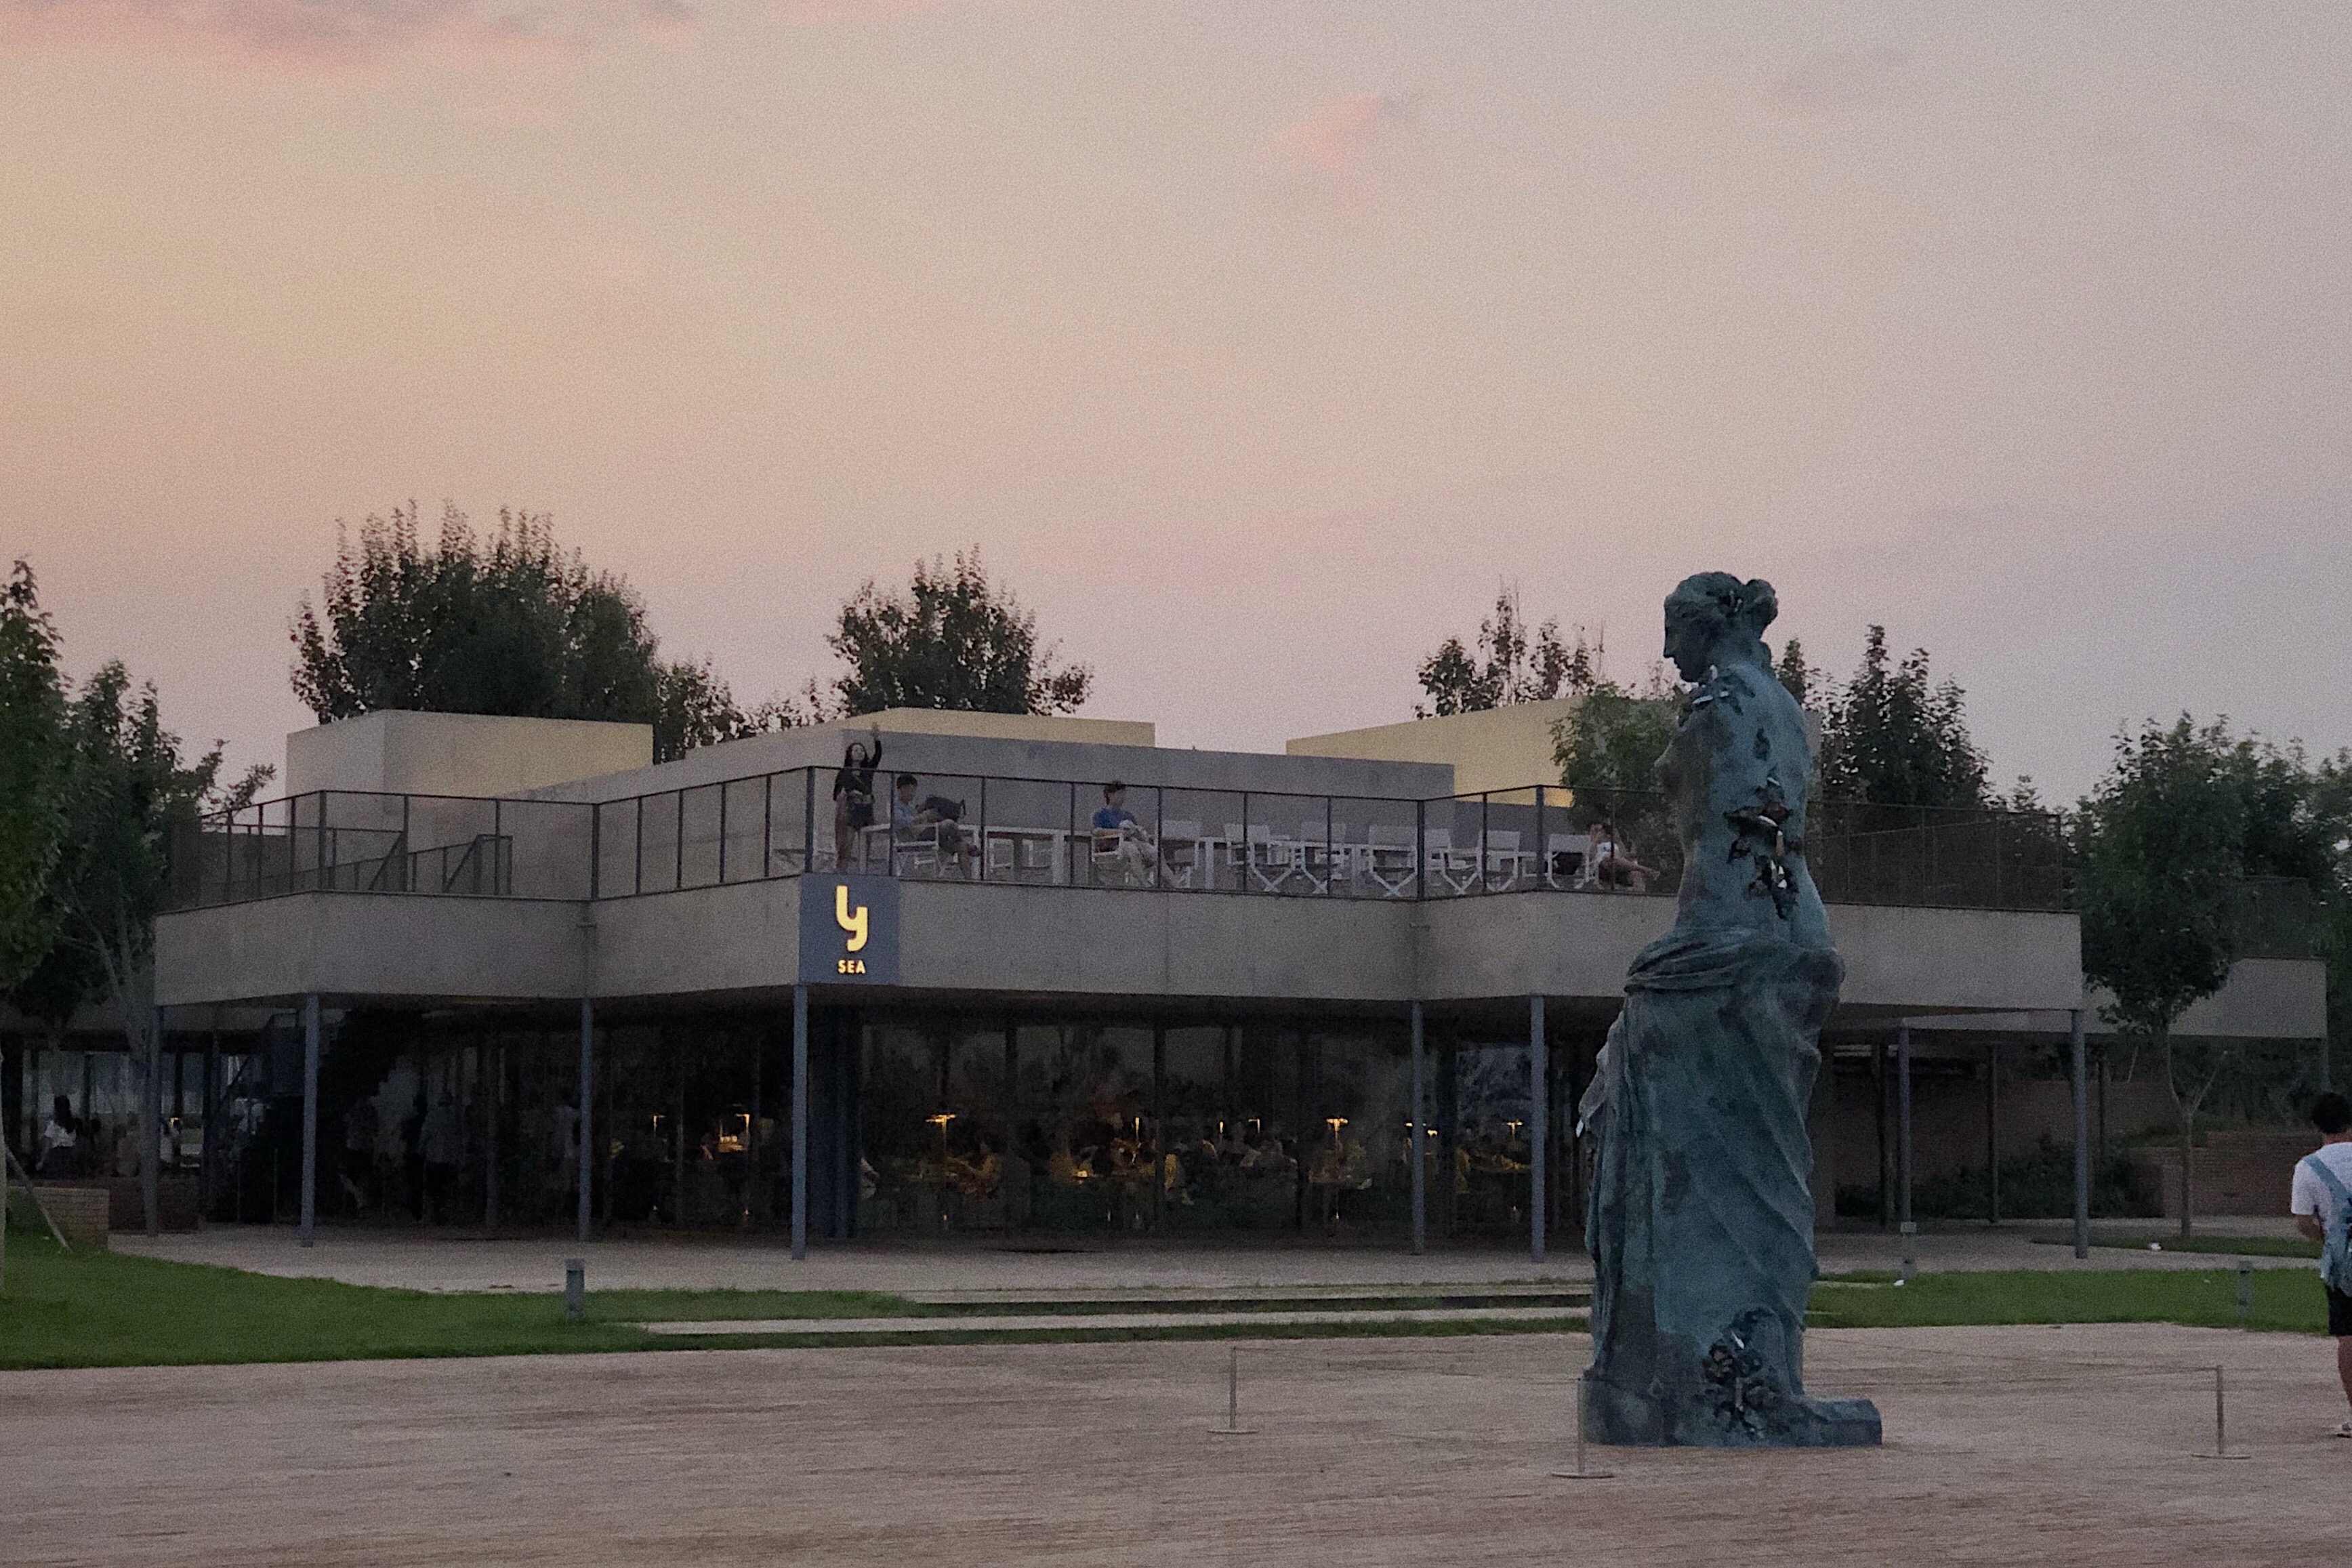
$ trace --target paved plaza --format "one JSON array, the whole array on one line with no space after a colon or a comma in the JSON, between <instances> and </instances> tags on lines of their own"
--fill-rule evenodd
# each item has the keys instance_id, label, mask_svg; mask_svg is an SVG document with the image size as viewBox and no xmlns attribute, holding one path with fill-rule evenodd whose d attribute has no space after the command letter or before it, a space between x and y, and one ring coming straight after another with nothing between
<instances>
[{"instance_id":1,"label":"paved plaza","mask_svg":"<svg viewBox=\"0 0 2352 1568\"><path fill-rule=\"evenodd\" d=\"M220 1226L153 1239L116 1234L114 1249L280 1276L330 1278L355 1284L441 1290L558 1290L566 1257L585 1257L590 1289L864 1289L969 1300L1043 1291L1222 1293L1239 1289L1490 1285L1509 1281L1589 1284L1591 1263L1572 1244L1536 1265L1521 1247L1437 1247L1416 1258L1400 1246L1058 1242L1044 1239L821 1244L799 1265L772 1238L662 1237L576 1243L560 1236L471 1239L447 1232L321 1228L315 1247L300 1248L290 1226ZM2064 1221L1943 1226L1913 1238L1919 1267L1929 1270L2049 1269L2231 1267L2231 1256L2095 1247L2083 1263L2073 1258ZM1897 1268L1905 1247L1900 1237L1874 1229L1823 1233L1818 1247L1824 1271ZM2199 1225L2204 1234L2289 1237L2294 1234L2288 1219L2222 1217ZM2172 1221L2100 1221L2096 1232L2168 1241ZM2311 1268L2308 1258L2256 1258L2256 1266Z\"/></svg>"},{"instance_id":2,"label":"paved plaza","mask_svg":"<svg viewBox=\"0 0 2352 1568\"><path fill-rule=\"evenodd\" d=\"M1884 1450L1822 1452L1592 1451L1613 1479L1553 1479L1569 1455L1570 1380L1589 1347L1581 1335L1242 1344L1244 1437L1222 1437L1227 1346L1198 1343L850 1349L22 1373L0 1378L0 1472L6 1476L0 1562L34 1564L788 1562L799 1564L1412 1563L1806 1564L2043 1562L2152 1568L2322 1562L2339 1538L2352 1445L2326 1436L2341 1414L2322 1340L2206 1330L2103 1327L1818 1331L1811 1340L1813 1384L1823 1392L1870 1394L1886 1415ZM2210 1459L2212 1364L2230 1368L2233 1432L2252 1459Z\"/></svg>"}]
</instances>

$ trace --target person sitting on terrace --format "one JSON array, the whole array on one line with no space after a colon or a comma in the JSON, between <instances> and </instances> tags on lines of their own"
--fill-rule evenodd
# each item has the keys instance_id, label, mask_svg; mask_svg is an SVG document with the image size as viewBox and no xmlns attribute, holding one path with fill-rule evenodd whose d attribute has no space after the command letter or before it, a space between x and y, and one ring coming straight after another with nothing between
<instances>
[{"instance_id":1,"label":"person sitting on terrace","mask_svg":"<svg viewBox=\"0 0 2352 1568\"><path fill-rule=\"evenodd\" d=\"M1126 785L1115 779L1103 787L1103 805L1093 814L1091 825L1097 857L1115 852L1129 872L1139 878L1148 877L1156 859L1157 847L1151 836L1126 806Z\"/></svg>"},{"instance_id":2,"label":"person sitting on terrace","mask_svg":"<svg viewBox=\"0 0 2352 1568\"><path fill-rule=\"evenodd\" d=\"M953 856L967 863L976 859L976 847L968 840L960 825L961 803L935 795L918 802L916 797L920 783L915 774L902 773L896 778L891 812L891 824L894 845L900 848L921 842L936 843L942 856Z\"/></svg>"},{"instance_id":3,"label":"person sitting on terrace","mask_svg":"<svg viewBox=\"0 0 2352 1568\"><path fill-rule=\"evenodd\" d=\"M1620 888L1644 893L1653 872L1633 858L1629 850L1622 842L1612 823L1604 820L1594 824L1591 829L1591 860L1595 880L1603 889Z\"/></svg>"},{"instance_id":4,"label":"person sitting on terrace","mask_svg":"<svg viewBox=\"0 0 2352 1568\"><path fill-rule=\"evenodd\" d=\"M835 823L835 868L845 869L849 864L856 835L875 821L874 775L882 755L882 741L877 721L871 729L871 746L853 741L845 746L841 768L837 771L833 788Z\"/></svg>"}]
</instances>

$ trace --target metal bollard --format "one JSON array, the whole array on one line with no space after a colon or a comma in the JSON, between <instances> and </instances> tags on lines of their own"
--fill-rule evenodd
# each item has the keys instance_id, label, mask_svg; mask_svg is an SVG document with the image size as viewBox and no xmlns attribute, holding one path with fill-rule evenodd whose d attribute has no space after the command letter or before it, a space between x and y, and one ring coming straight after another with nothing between
<instances>
[{"instance_id":1,"label":"metal bollard","mask_svg":"<svg viewBox=\"0 0 2352 1568\"><path fill-rule=\"evenodd\" d=\"M2252 1291L2253 1265L2250 1259L2241 1258L2237 1265L2237 1288L2236 1303L2241 1330L2250 1329Z\"/></svg>"},{"instance_id":2,"label":"metal bollard","mask_svg":"<svg viewBox=\"0 0 2352 1568\"><path fill-rule=\"evenodd\" d=\"M1228 1387L1228 1417L1226 1425L1221 1427L1213 1426L1209 1429L1211 1435L1223 1436L1253 1435L1257 1429L1254 1427L1243 1427L1238 1421L1238 1348L1229 1346Z\"/></svg>"},{"instance_id":3,"label":"metal bollard","mask_svg":"<svg viewBox=\"0 0 2352 1568\"><path fill-rule=\"evenodd\" d=\"M573 1258L566 1260L564 1296L564 1309L567 1321L579 1322L584 1315L584 1258Z\"/></svg>"},{"instance_id":4,"label":"metal bollard","mask_svg":"<svg viewBox=\"0 0 2352 1568\"><path fill-rule=\"evenodd\" d=\"M2215 1447L2211 1454L2199 1457L2227 1460L2250 1458L2250 1455L2244 1452L2231 1453L2227 1446L2225 1396L2225 1375L2223 1368L2218 1365L2214 1369L2214 1402Z\"/></svg>"},{"instance_id":5,"label":"metal bollard","mask_svg":"<svg viewBox=\"0 0 2352 1568\"><path fill-rule=\"evenodd\" d=\"M1572 1469L1554 1469L1549 1473L1554 1479L1603 1479L1614 1478L1613 1470L1589 1470L1586 1463L1583 1395L1585 1385L1580 1377L1577 1382L1575 1399L1574 1460Z\"/></svg>"}]
</instances>

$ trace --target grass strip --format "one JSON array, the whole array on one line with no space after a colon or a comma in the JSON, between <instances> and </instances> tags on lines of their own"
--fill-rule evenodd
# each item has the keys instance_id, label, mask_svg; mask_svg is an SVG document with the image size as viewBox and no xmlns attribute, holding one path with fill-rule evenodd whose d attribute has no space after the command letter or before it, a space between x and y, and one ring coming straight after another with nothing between
<instances>
[{"instance_id":1,"label":"grass strip","mask_svg":"<svg viewBox=\"0 0 2352 1568\"><path fill-rule=\"evenodd\" d=\"M1819 1281L1811 1293L1809 1325L1836 1328L1916 1327L2074 1323L2164 1322L2200 1327L2238 1328L2236 1270L2118 1269L2090 1271L1950 1272L1916 1275L1906 1286L1847 1279ZM2248 1326L2262 1331L2320 1334L2326 1331L2326 1306L2315 1275L2292 1269L2254 1270Z\"/></svg>"},{"instance_id":2,"label":"grass strip","mask_svg":"<svg viewBox=\"0 0 2352 1568\"><path fill-rule=\"evenodd\" d=\"M194 1364L768 1347L1462 1336L1577 1331L1580 1319L1414 1322L1379 1316L1335 1323L1178 1323L1143 1327L1087 1326L1088 1312L1073 1312L1068 1328L834 1334L649 1335L635 1324L664 1320L926 1318L984 1315L986 1308L928 1305L877 1292L628 1290L592 1291L583 1322L566 1322L556 1293L434 1293L286 1279L110 1253L60 1254L47 1238L9 1237L5 1294L0 1296L0 1369ZM1852 1328L2147 1321L2226 1328L2238 1326L2234 1269L1927 1273L1901 1286L1882 1271L1825 1279L1814 1288L1809 1321L1819 1327ZM2316 1279L2301 1270L2263 1269L2252 1276L2253 1329L2322 1334L2326 1312Z\"/></svg>"}]
</instances>

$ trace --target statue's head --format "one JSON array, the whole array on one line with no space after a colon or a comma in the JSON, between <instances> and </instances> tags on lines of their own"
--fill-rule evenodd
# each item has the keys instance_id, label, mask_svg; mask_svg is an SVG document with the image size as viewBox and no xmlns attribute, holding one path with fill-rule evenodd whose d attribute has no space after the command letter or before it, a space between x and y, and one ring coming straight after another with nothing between
<instances>
[{"instance_id":1,"label":"statue's head","mask_svg":"<svg viewBox=\"0 0 2352 1568\"><path fill-rule=\"evenodd\" d=\"M1771 585L1759 578L1744 582L1727 573L1697 574L1685 579L1664 601L1665 640L1664 654L1686 682L1704 679L1709 668L1738 662L1769 663L1760 635L1777 616L1777 597Z\"/></svg>"}]
</instances>

